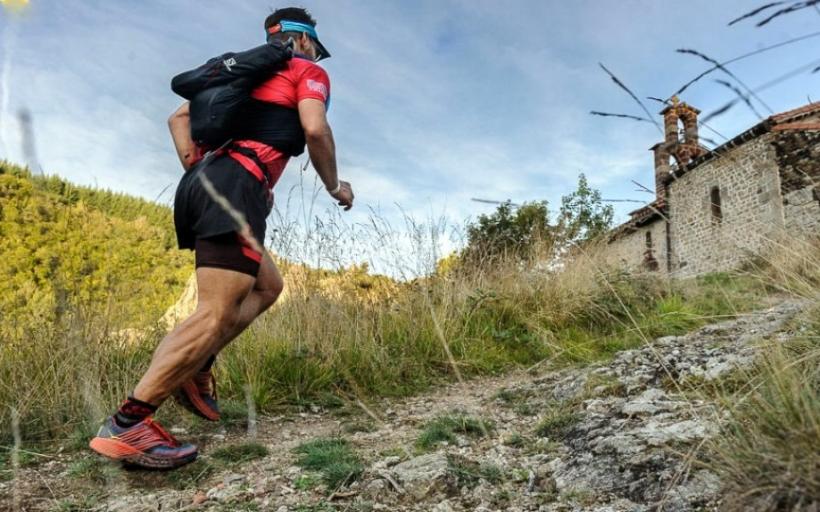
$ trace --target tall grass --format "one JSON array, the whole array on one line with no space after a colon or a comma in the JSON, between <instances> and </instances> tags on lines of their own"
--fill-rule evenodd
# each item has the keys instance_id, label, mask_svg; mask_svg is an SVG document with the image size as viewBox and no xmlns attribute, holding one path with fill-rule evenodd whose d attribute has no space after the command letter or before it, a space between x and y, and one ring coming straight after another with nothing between
<instances>
[{"instance_id":1,"label":"tall grass","mask_svg":"<svg viewBox=\"0 0 820 512\"><path fill-rule=\"evenodd\" d=\"M755 307L774 286L757 278L768 270L755 269L746 276L724 274L678 283L605 265L604 247L588 246L559 265L543 265L557 254L567 254L554 239L534 246L528 258L498 256L478 257L468 265L441 266L440 242L449 226L442 218L420 223L406 216L401 230L373 211L367 224L347 224L335 209L320 222L307 198L294 212L279 211L272 217L275 251L292 262L279 260L287 283L285 297L219 356L216 369L223 406L233 419L247 401L262 414L274 410L278 405L337 399L365 401L372 397L406 395L457 378L485 375L546 361L555 364L582 364L606 358L618 350L633 347L655 336L681 333L704 323ZM0 446L9 446L10 407L18 411L25 442L54 441L81 446L88 435L134 387L165 331L158 326L129 331L111 323L129 290L115 289L100 297L63 297L62 314L54 321L30 323L0 342ZM357 256L391 271L392 278L371 275L366 264L350 266L350 244L363 252ZM160 409L160 418L178 421L174 405Z\"/></svg>"},{"instance_id":2,"label":"tall grass","mask_svg":"<svg viewBox=\"0 0 820 512\"><path fill-rule=\"evenodd\" d=\"M758 360L752 368L738 371L724 386L720 386L717 398L723 412L717 420L720 426L719 434L708 440L702 461L719 474L726 488L724 508L728 510L792 511L815 510L820 506L820 247L809 242L792 240L787 243L778 243L778 250L749 264L749 270L770 288L805 299L808 306L806 313L792 325L793 336L785 341L777 338L764 342Z\"/></svg>"},{"instance_id":3,"label":"tall grass","mask_svg":"<svg viewBox=\"0 0 820 512\"><path fill-rule=\"evenodd\" d=\"M265 414L280 405L322 400L331 395L347 400L406 395L455 378L497 373L513 367L529 366L545 360L557 364L580 364L605 358L619 350L638 345L648 337L680 333L718 317L753 307L763 291L755 282L723 278L675 284L650 275L634 275L622 270L605 268L593 250L565 264L560 271L539 270L537 265L494 259L467 268L401 281L367 275L361 267L346 271L312 270L284 263L287 296L220 355L216 367L221 397L228 408L245 402L248 391L256 409ZM28 326L24 335L0 344L0 446L8 446L10 405L17 408L25 442L56 441L79 446L137 382L163 332L158 328L127 332L109 324L107 310L118 307L114 298L128 295L118 289L94 304L68 304L58 322ZM161 418L177 421L175 407L162 408ZM731 284L746 291L727 294L721 291Z\"/></svg>"},{"instance_id":4,"label":"tall grass","mask_svg":"<svg viewBox=\"0 0 820 512\"><path fill-rule=\"evenodd\" d=\"M820 390L820 316L816 313L819 319L812 332L800 340L785 345L774 343L766 346L766 354L755 367L738 377L748 383L738 391L724 396L721 401L730 412L728 420L722 424L720 434L710 442L710 465L718 470L727 489L726 507L731 510L815 510L820 503Z\"/></svg>"}]
</instances>

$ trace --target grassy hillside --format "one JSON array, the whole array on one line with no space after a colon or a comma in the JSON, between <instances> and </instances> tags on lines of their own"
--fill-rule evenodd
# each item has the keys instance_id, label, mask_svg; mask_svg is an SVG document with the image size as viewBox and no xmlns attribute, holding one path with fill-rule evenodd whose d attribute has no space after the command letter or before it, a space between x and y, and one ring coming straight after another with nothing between
<instances>
[{"instance_id":1,"label":"grassy hillside","mask_svg":"<svg viewBox=\"0 0 820 512\"><path fill-rule=\"evenodd\" d=\"M439 273L403 283L368 274L366 265L335 272L282 262L287 292L281 301L220 355L215 366L223 411L228 421L244 418L250 401L261 414L308 402L362 404L381 396L407 395L443 382L540 364L583 365L666 334L679 334L704 324L764 305L782 294L807 298L816 305L820 275L817 245L784 243L779 258L761 259L743 271L676 283L607 266L591 244L556 272L538 267L539 257L527 261L492 258L464 267L441 265ZM190 254L175 251L170 209L124 195L74 186L55 178L33 178L19 168L0 165L0 312L0 464L12 441L12 416L17 413L23 445L47 451L56 445L84 447L99 423L136 384L164 330L148 328L179 295L192 270ZM788 383L803 383L806 372L816 372L816 347L796 357L807 365L779 361L774 372L759 372L760 388L780 400L772 405L767 396L733 413L737 427L715 441L713 465L744 489L749 485L735 469L743 466L770 431L754 431L759 417L797 419L779 429L796 432L817 418L817 387L779 386L777 377L796 372ZM172 404L160 410L160 419L175 424L192 422ZM764 456L787 458L774 438ZM786 415L794 397L801 402L800 414ZM816 438L813 431L805 437L809 446ZM542 254L554 254L554 247L546 246Z\"/></svg>"},{"instance_id":2,"label":"grassy hillside","mask_svg":"<svg viewBox=\"0 0 820 512\"><path fill-rule=\"evenodd\" d=\"M105 313L115 326L128 327L141 326L156 319L179 294L192 268L191 254L176 250L171 209L122 194L73 185L57 177L33 177L24 169L5 163L0 163L0 262L0 310L4 319L0 332L11 332L53 322L68 310L77 308Z\"/></svg>"}]
</instances>

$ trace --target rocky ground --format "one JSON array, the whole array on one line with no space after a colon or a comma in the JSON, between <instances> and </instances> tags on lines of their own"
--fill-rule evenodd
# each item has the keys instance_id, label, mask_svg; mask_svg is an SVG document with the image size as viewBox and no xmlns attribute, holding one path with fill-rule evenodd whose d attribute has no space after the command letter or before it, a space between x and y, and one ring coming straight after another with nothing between
<instances>
[{"instance_id":1,"label":"rocky ground","mask_svg":"<svg viewBox=\"0 0 820 512\"><path fill-rule=\"evenodd\" d=\"M638 349L622 352L610 362L582 368L551 369L545 365L497 378L478 379L444 387L426 395L374 404L327 409L315 406L304 412L260 419L251 427L203 426L203 432L177 432L180 438L194 437L202 447L202 458L182 471L163 473L127 471L86 454L57 457L45 463L21 469L17 478L0 483L0 509L13 508L16 499L21 510L96 510L105 511L230 510L317 511L343 510L436 511L672 511L711 510L719 508L721 483L715 474L692 462L692 455L714 430L721 412L712 402L693 398L692 384L730 378L734 370L753 361L759 340L788 338L788 323L801 309L801 303L788 300L768 310L707 326L687 335L660 338ZM344 437L363 462L363 471L356 481L330 489L318 475L299 467L296 447L314 439ZM449 440L437 442L430 421L456 418ZM430 447L421 447L419 437L426 432Z\"/></svg>"}]
</instances>

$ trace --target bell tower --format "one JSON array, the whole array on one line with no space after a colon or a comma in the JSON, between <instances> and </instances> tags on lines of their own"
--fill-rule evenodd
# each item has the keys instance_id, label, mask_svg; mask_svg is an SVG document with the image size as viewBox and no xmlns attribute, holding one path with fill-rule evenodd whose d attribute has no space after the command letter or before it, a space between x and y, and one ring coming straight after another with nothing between
<instances>
[{"instance_id":1,"label":"bell tower","mask_svg":"<svg viewBox=\"0 0 820 512\"><path fill-rule=\"evenodd\" d=\"M677 96L673 96L666 107L660 113L664 119L664 141L650 148L655 154L655 171L656 193L658 201L665 202L667 194L667 186L673 170L684 168L695 158L701 155L705 150L699 146L697 117L700 111L684 102L681 102Z\"/></svg>"}]
</instances>

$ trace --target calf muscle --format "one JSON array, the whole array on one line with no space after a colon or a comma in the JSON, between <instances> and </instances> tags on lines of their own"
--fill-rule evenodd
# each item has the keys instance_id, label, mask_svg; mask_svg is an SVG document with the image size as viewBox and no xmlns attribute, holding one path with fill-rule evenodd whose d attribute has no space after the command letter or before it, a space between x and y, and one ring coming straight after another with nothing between
<instances>
[{"instance_id":1,"label":"calf muscle","mask_svg":"<svg viewBox=\"0 0 820 512\"><path fill-rule=\"evenodd\" d=\"M221 341L231 334L241 319L242 305L254 287L255 279L245 274L228 270L213 268L200 268L196 270L198 287L198 303L196 311L163 339L155 352L148 370L135 388L133 397L158 406L181 384L193 376L211 354L215 354L221 346Z\"/></svg>"}]
</instances>

